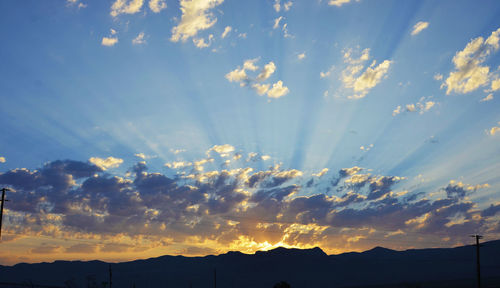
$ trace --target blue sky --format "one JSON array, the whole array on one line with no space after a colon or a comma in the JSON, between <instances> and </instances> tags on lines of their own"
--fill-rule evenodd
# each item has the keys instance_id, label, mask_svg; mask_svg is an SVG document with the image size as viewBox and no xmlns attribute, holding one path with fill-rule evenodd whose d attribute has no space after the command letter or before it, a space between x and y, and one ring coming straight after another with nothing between
<instances>
[{"instance_id":1,"label":"blue sky","mask_svg":"<svg viewBox=\"0 0 500 288\"><path fill-rule=\"evenodd\" d=\"M59 259L100 259L116 261L168 254L201 255L237 250L248 252L280 246L301 247L319 246L329 253L366 249L377 245L394 248L451 246L467 243L470 233L481 233L491 240L500 237L500 200L497 192L500 187L500 116L498 109L500 82L500 3L494 1L411 1L325 0L321 1L277 0L247 1L215 0L124 0L108 1L63 0L57 1L5 1L0 3L0 28L2 33L0 81L1 116L0 185L9 187L2 237L13 253L0 255L1 264ZM143 230L128 230L122 226L139 225ZM136 211L122 215L121 210Z\"/></svg>"}]
</instances>

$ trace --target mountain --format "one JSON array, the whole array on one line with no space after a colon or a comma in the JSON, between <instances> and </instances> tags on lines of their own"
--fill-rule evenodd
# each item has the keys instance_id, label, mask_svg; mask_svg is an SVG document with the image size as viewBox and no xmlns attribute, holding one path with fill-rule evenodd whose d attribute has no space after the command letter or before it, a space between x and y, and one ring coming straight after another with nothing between
<instances>
[{"instance_id":1,"label":"mountain","mask_svg":"<svg viewBox=\"0 0 500 288\"><path fill-rule=\"evenodd\" d=\"M309 287L475 287L476 280L476 258L474 246L463 246L454 248L420 249L397 251L379 247L360 253L354 252L335 255L326 255L320 248L306 249L294 249L278 248L268 251L259 251L254 254L245 254L238 252L230 252L216 256L195 257L169 256L111 264L114 287L215 287L214 278L216 273L217 287L271 287L282 280L290 283L292 288ZM102 287L102 283L109 280L109 264L101 261L56 261L52 263L26 264L19 264L12 266L0 266L0 282L4 283L32 283L40 285L65 287L65 283L71 287ZM483 243L481 249L481 272L484 287L500 287L500 240ZM0 287L15 287L3 284Z\"/></svg>"}]
</instances>

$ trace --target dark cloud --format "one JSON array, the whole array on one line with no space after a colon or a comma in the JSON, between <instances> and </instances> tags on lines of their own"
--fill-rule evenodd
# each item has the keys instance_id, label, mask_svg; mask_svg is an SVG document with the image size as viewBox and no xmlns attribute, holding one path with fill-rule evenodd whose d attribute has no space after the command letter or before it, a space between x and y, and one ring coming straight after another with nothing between
<instances>
[{"instance_id":1,"label":"dark cloud","mask_svg":"<svg viewBox=\"0 0 500 288\"><path fill-rule=\"evenodd\" d=\"M500 212L500 204L497 205L491 204L490 207L489 207L481 212L481 216L484 217L490 217L494 216L498 213Z\"/></svg>"}]
</instances>

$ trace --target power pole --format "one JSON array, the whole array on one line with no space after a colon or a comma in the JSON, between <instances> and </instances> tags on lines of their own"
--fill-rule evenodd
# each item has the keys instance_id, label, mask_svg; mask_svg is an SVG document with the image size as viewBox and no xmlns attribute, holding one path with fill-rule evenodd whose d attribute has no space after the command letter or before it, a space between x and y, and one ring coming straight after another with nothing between
<instances>
[{"instance_id":1,"label":"power pole","mask_svg":"<svg viewBox=\"0 0 500 288\"><path fill-rule=\"evenodd\" d=\"M111 264L109 264L109 288L112 288L112 273ZM134 284L135 286L135 283Z\"/></svg>"},{"instance_id":2,"label":"power pole","mask_svg":"<svg viewBox=\"0 0 500 288\"><path fill-rule=\"evenodd\" d=\"M477 265L476 263L477 269L477 287L479 288L481 287L480 274L480 248L479 239L483 238L483 236L479 235L475 234L477 235L472 235L470 236L476 239L476 255Z\"/></svg>"},{"instance_id":3,"label":"power pole","mask_svg":"<svg viewBox=\"0 0 500 288\"><path fill-rule=\"evenodd\" d=\"M1 188L3 189L0 189L2 192L1 200L0 215L0 240L1 238L1 232L2 224L3 214L4 202L8 201L10 200L5 199L5 193L6 191L10 191L10 189L5 188Z\"/></svg>"}]
</instances>

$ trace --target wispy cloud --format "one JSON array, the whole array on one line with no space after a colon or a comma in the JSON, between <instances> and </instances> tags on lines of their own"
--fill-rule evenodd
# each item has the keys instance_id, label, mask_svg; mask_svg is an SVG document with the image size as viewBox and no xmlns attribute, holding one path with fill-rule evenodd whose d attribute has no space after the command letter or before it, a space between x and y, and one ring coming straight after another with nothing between
<instances>
[{"instance_id":1,"label":"wispy cloud","mask_svg":"<svg viewBox=\"0 0 500 288\"><path fill-rule=\"evenodd\" d=\"M413 36L418 34L429 26L429 22L419 21L413 27L413 31L412 29L411 35Z\"/></svg>"},{"instance_id":2,"label":"wispy cloud","mask_svg":"<svg viewBox=\"0 0 500 288\"><path fill-rule=\"evenodd\" d=\"M230 26L226 26L221 36L222 39L226 38L231 31L232 31L232 27Z\"/></svg>"},{"instance_id":3,"label":"wispy cloud","mask_svg":"<svg viewBox=\"0 0 500 288\"><path fill-rule=\"evenodd\" d=\"M146 43L145 36L144 32L140 32L132 41L133 44L136 45L141 45Z\"/></svg>"}]
</instances>

